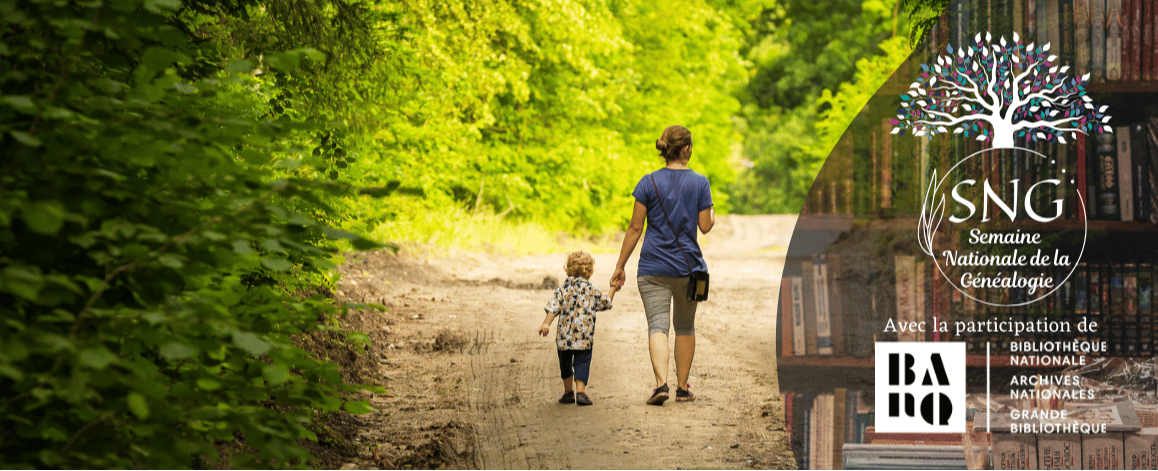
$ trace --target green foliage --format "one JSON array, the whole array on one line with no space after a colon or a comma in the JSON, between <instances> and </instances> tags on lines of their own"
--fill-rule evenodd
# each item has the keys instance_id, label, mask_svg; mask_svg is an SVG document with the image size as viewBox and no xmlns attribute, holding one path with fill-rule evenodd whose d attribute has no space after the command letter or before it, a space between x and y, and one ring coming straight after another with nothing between
<instances>
[{"instance_id":1,"label":"green foliage","mask_svg":"<svg viewBox=\"0 0 1158 471\"><path fill-rule=\"evenodd\" d=\"M910 46L914 45L923 40L934 27L941 16L950 4L949 0L900 0L900 6L908 15L910 28L909 41Z\"/></svg>"},{"instance_id":2,"label":"green foliage","mask_svg":"<svg viewBox=\"0 0 1158 471\"><path fill-rule=\"evenodd\" d=\"M311 152L326 145L332 126L316 123L306 101L293 97L295 80L316 78L335 57L311 48L246 45L245 56L228 52L241 46L215 40L233 21L266 10L259 4L186 5L176 0L115 0L43 2L2 0L4 31L0 35L0 130L4 153L0 160L0 434L0 468L183 468L215 464L217 444L235 442L251 452L236 454L231 464L238 467L303 466L309 456L297 441L314 438L307 426L314 411L367 411L365 404L343 402L341 394L356 387L344 385L335 365L313 359L290 339L345 309L323 296L289 295L333 282L337 241L359 248L380 246L364 238L328 227L342 222L334 203L358 193L349 183L318 180L336 160Z\"/></svg>"},{"instance_id":3,"label":"green foliage","mask_svg":"<svg viewBox=\"0 0 1158 471\"><path fill-rule=\"evenodd\" d=\"M898 16L896 2L877 0L826 2L790 0L768 8L754 21L745 55L752 63L751 80L741 95L743 106L738 126L744 137L742 163L746 169L729 189L736 211L742 213L793 213L799 211L813 181L839 136L871 95L909 53L909 46L896 40L898 29L906 27L905 19Z\"/></svg>"},{"instance_id":4,"label":"green foliage","mask_svg":"<svg viewBox=\"0 0 1158 471\"><path fill-rule=\"evenodd\" d=\"M349 150L356 159L345 173L354 183L376 187L389 180L413 182L424 190L425 200L397 197L349 207L350 229L384 232L423 241L433 234L418 232L431 218L450 225L458 213L500 214L510 220L531 221L553 230L602 233L623 227L629 218L634 186L645 173L663 165L653 144L667 125L682 124L692 130L696 145L691 165L715 183L717 209L727 210L729 201L723 190L734 176L729 160L736 138L731 120L739 105L729 92L745 82L743 63L734 52L743 43L729 18L699 0L658 3L639 0L616 2L517 0L465 1L406 0L377 6L382 56L349 85L358 105L337 115L350 124Z\"/></svg>"}]
</instances>

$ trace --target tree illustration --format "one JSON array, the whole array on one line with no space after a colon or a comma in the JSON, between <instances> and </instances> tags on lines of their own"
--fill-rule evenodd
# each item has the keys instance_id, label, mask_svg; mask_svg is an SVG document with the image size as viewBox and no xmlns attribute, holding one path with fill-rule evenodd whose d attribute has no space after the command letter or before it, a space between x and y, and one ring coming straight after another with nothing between
<instances>
[{"instance_id":1,"label":"tree illustration","mask_svg":"<svg viewBox=\"0 0 1158 471\"><path fill-rule=\"evenodd\" d=\"M900 96L901 104L893 124L893 134L902 134L909 128L914 136L934 135L949 132L973 136L982 141L992 140L994 148L1012 148L1016 137L1028 136L1033 141L1045 140L1066 143L1066 135L1075 140L1078 133L1112 133L1105 105L1097 108L1087 93L1089 73L1077 78L1066 75L1070 67L1057 64L1057 55L1049 55L1050 45L1023 44L1014 32L1012 45L1002 36L998 42L991 42L991 34L977 34L967 47L946 46L947 55L938 55L933 65L921 64L922 73L910 86L910 90Z\"/></svg>"}]
</instances>

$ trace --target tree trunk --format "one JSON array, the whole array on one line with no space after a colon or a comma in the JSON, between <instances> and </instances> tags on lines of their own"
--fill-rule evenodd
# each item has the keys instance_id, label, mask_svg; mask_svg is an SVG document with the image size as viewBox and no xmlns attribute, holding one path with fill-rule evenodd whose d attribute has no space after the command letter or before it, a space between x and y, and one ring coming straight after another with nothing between
<instances>
[{"instance_id":1,"label":"tree trunk","mask_svg":"<svg viewBox=\"0 0 1158 471\"><path fill-rule=\"evenodd\" d=\"M991 122L993 134L993 148L1014 148L1015 146L1014 138L1015 130L1012 123L1003 123L999 122L995 123Z\"/></svg>"},{"instance_id":2,"label":"tree trunk","mask_svg":"<svg viewBox=\"0 0 1158 471\"><path fill-rule=\"evenodd\" d=\"M992 147L997 149L1004 148L1015 148L1015 143L1012 133L996 133L993 138L993 145Z\"/></svg>"}]
</instances>

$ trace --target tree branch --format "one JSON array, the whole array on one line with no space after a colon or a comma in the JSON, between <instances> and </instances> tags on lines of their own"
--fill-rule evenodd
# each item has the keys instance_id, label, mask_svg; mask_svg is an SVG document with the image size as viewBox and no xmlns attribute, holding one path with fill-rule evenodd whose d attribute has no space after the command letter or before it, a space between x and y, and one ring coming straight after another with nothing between
<instances>
[{"instance_id":1,"label":"tree branch","mask_svg":"<svg viewBox=\"0 0 1158 471\"><path fill-rule=\"evenodd\" d=\"M1043 62L1039 60L1028 66L1022 74L1014 76L1012 87L1018 93L1014 94L1015 105L1010 108L1015 109L1025 102L1022 100L1018 100L1019 95L1020 97L1021 83L1022 79L1038 68L1037 67Z\"/></svg>"},{"instance_id":2,"label":"tree branch","mask_svg":"<svg viewBox=\"0 0 1158 471\"><path fill-rule=\"evenodd\" d=\"M979 84L973 81L973 79L967 73L961 75L974 86L972 89L965 89L973 92L975 96L976 101L984 108L994 114L996 111L988 102L987 100L984 100L980 91L981 88Z\"/></svg>"},{"instance_id":3,"label":"tree branch","mask_svg":"<svg viewBox=\"0 0 1158 471\"><path fill-rule=\"evenodd\" d=\"M1032 102L1032 100L1038 98L1045 99L1049 99L1048 94L1052 93L1066 83L1063 79L1061 82L1050 89L1032 93L1026 96L1022 103L1019 103L1019 106ZM1071 92L1064 95L1057 96L1056 99L1067 97L1074 94L1076 92Z\"/></svg>"},{"instance_id":4,"label":"tree branch","mask_svg":"<svg viewBox=\"0 0 1158 471\"><path fill-rule=\"evenodd\" d=\"M1013 131L1017 131L1022 129L1053 128L1057 131L1064 131L1056 126L1063 124L1079 121L1083 116L1078 116L1070 117L1048 122L1043 122L1031 121L1018 123L1013 126ZM1065 129L1067 131L1079 131L1075 128Z\"/></svg>"},{"instance_id":5,"label":"tree branch","mask_svg":"<svg viewBox=\"0 0 1158 471\"><path fill-rule=\"evenodd\" d=\"M914 124L921 124L933 126L951 126L965 122L977 120L978 121L983 121L991 123L991 120L985 115L970 115L966 116L956 117L947 121L940 121L918 120L913 121Z\"/></svg>"}]
</instances>

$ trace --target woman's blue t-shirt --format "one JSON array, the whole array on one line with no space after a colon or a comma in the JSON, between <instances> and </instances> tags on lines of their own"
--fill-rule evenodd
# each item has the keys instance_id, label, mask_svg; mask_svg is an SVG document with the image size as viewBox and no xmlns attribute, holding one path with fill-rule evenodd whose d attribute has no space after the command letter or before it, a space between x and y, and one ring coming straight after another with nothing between
<instances>
[{"instance_id":1,"label":"woman's blue t-shirt","mask_svg":"<svg viewBox=\"0 0 1158 471\"><path fill-rule=\"evenodd\" d=\"M642 177L632 194L635 199L647 207L647 227L639 261L638 276L651 275L674 277L688 276L692 271L707 270L697 239L698 213L713 206L709 182L706 177L691 170L676 170L664 168ZM686 253L687 260L676 244L676 238L672 231L673 227L680 232L678 241ZM663 207L667 211L671 224L666 220Z\"/></svg>"}]
</instances>

